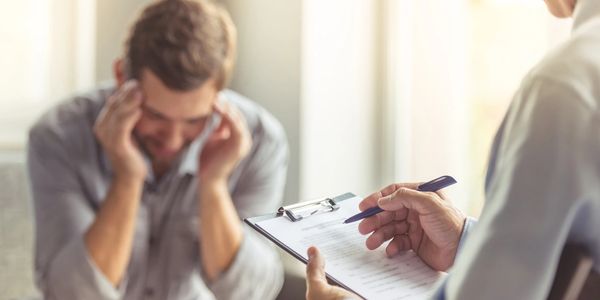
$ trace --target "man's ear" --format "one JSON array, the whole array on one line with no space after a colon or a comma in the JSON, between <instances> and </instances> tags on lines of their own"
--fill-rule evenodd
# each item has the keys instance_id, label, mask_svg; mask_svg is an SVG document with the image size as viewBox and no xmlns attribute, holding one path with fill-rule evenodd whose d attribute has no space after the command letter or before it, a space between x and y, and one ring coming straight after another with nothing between
<instances>
[{"instance_id":1,"label":"man's ear","mask_svg":"<svg viewBox=\"0 0 600 300\"><path fill-rule=\"evenodd\" d=\"M124 60L121 58L117 58L113 63L113 74L117 84L117 87L121 87L125 82L127 79L127 77L125 73L124 64Z\"/></svg>"}]
</instances>

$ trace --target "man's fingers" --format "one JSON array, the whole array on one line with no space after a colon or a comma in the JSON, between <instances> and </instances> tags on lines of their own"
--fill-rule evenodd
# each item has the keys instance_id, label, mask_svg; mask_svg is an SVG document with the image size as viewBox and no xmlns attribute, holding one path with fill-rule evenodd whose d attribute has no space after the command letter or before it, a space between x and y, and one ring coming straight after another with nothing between
<instances>
[{"instance_id":1,"label":"man's fingers","mask_svg":"<svg viewBox=\"0 0 600 300\"><path fill-rule=\"evenodd\" d=\"M217 111L221 116L221 122L224 122L232 127L235 126L236 120L237 122L236 118L234 109L235 109L230 103L226 102L219 102L215 103L215 111Z\"/></svg>"},{"instance_id":2,"label":"man's fingers","mask_svg":"<svg viewBox=\"0 0 600 300\"><path fill-rule=\"evenodd\" d=\"M397 211L385 211L363 220L359 224L358 229L361 234L367 234L393 221L400 221L405 219L408 214L408 209L402 209Z\"/></svg>"},{"instance_id":3,"label":"man's fingers","mask_svg":"<svg viewBox=\"0 0 600 300\"><path fill-rule=\"evenodd\" d=\"M448 199L447 193L446 193L443 188L442 190L440 190L436 191L436 195L437 193L441 199L447 201Z\"/></svg>"},{"instance_id":4,"label":"man's fingers","mask_svg":"<svg viewBox=\"0 0 600 300\"><path fill-rule=\"evenodd\" d=\"M380 198L390 195L400 188L406 188L415 189L418 187L418 183L399 183L395 184L392 184L385 187L379 191L372 194L363 199L359 204L359 209L362 211L378 205L377 203Z\"/></svg>"},{"instance_id":5,"label":"man's fingers","mask_svg":"<svg viewBox=\"0 0 600 300\"><path fill-rule=\"evenodd\" d=\"M324 267L325 267L325 263L324 259L317 248L313 246L307 249L308 261L306 271L306 275L307 285L314 284L320 284L327 283L326 278Z\"/></svg>"},{"instance_id":6,"label":"man's fingers","mask_svg":"<svg viewBox=\"0 0 600 300\"><path fill-rule=\"evenodd\" d=\"M130 111L134 109L140 108L143 99L142 92L138 89L137 88L132 90L131 91L127 96L127 97L123 99L119 105L118 110Z\"/></svg>"},{"instance_id":7,"label":"man's fingers","mask_svg":"<svg viewBox=\"0 0 600 300\"><path fill-rule=\"evenodd\" d=\"M223 119L221 118L217 127L211 134L208 139L208 142L211 142L223 140L229 138L230 135L230 131L228 123L223 121Z\"/></svg>"},{"instance_id":8,"label":"man's fingers","mask_svg":"<svg viewBox=\"0 0 600 300\"><path fill-rule=\"evenodd\" d=\"M131 112L126 116L128 117L124 119L122 124L123 128L123 130L126 134L130 135L137 122L140 120L142 114L141 110L138 109Z\"/></svg>"},{"instance_id":9,"label":"man's fingers","mask_svg":"<svg viewBox=\"0 0 600 300\"><path fill-rule=\"evenodd\" d=\"M366 234L370 233L392 221L394 218L394 212L385 211L370 217L363 219L359 224L358 229L360 234Z\"/></svg>"},{"instance_id":10,"label":"man's fingers","mask_svg":"<svg viewBox=\"0 0 600 300\"><path fill-rule=\"evenodd\" d=\"M138 86L137 81L133 80L129 80L114 94L108 99L105 105L105 115L110 118L116 118L120 120L126 119L130 117L132 113L140 108L143 100L143 97L141 91Z\"/></svg>"},{"instance_id":11,"label":"man's fingers","mask_svg":"<svg viewBox=\"0 0 600 300\"><path fill-rule=\"evenodd\" d=\"M377 202L382 196L381 197L381 192L376 192L372 194L363 199L359 204L359 210L362 211L369 209L369 208L377 206Z\"/></svg>"},{"instance_id":12,"label":"man's fingers","mask_svg":"<svg viewBox=\"0 0 600 300\"><path fill-rule=\"evenodd\" d=\"M222 124L226 124L230 130L230 135L234 138L239 139L242 135L247 135L249 139L249 133L247 129L246 120L243 114L236 107L229 103L225 102L217 102L214 106L216 112L220 114L222 118L221 121Z\"/></svg>"},{"instance_id":13,"label":"man's fingers","mask_svg":"<svg viewBox=\"0 0 600 300\"><path fill-rule=\"evenodd\" d=\"M118 106L120 106L124 101L124 100L128 98L134 90L138 89L139 84L138 84L137 80L132 79L125 82L113 95L114 101L113 105Z\"/></svg>"},{"instance_id":14,"label":"man's fingers","mask_svg":"<svg viewBox=\"0 0 600 300\"><path fill-rule=\"evenodd\" d=\"M403 208L407 208L411 210L414 210L420 214L426 214L434 212L439 206L439 197L437 194L429 192L423 192L407 188L399 188L397 191L390 195L382 198L378 201L378 205L383 209L389 211L395 211Z\"/></svg>"},{"instance_id":15,"label":"man's fingers","mask_svg":"<svg viewBox=\"0 0 600 300\"><path fill-rule=\"evenodd\" d=\"M395 236L405 234L408 230L408 224L405 222L395 222L384 226L376 230L372 235L368 237L366 241L366 245L368 249L373 250L377 248L387 241L391 239Z\"/></svg>"},{"instance_id":16,"label":"man's fingers","mask_svg":"<svg viewBox=\"0 0 600 300\"><path fill-rule=\"evenodd\" d=\"M409 237L406 235L396 235L390 242L386 248L386 253L388 257L392 257L401 252L406 251L411 249L411 245Z\"/></svg>"}]
</instances>

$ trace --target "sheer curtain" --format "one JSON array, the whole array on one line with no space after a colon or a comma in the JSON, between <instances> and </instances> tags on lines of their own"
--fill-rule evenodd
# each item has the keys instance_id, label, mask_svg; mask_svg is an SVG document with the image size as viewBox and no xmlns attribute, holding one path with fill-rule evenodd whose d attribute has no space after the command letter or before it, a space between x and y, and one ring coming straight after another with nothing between
<instances>
[{"instance_id":1,"label":"sheer curtain","mask_svg":"<svg viewBox=\"0 0 600 300\"><path fill-rule=\"evenodd\" d=\"M20 150L25 146L27 129L43 111L53 104L76 91L88 88L94 84L95 14L95 0L22 0L18 1L6 1L0 4L0 66L0 150Z\"/></svg>"},{"instance_id":2,"label":"sheer curtain","mask_svg":"<svg viewBox=\"0 0 600 300\"><path fill-rule=\"evenodd\" d=\"M570 23L551 18L542 1L522 0L459 0L449 1L427 0L386 0L385 4L386 22L385 27L386 45L384 45L386 61L385 116L385 134L388 145L384 158L390 162L384 170L388 181L425 180L444 174L454 175L460 183L449 189L450 195L459 207L477 216L483 204L483 186L488 154L493 136L512 97L525 73L542 58L545 52L568 36Z\"/></svg>"},{"instance_id":3,"label":"sheer curtain","mask_svg":"<svg viewBox=\"0 0 600 300\"><path fill-rule=\"evenodd\" d=\"M390 0L385 2L387 43L385 47L386 65L385 75L386 81L385 95L386 103L386 139L388 152L384 156L390 162L384 170L390 181L424 181L446 174L454 176L461 184L449 190L459 206L466 207L466 195L470 187L469 182L465 181L470 163L468 156L468 136L469 108L467 104L467 73L464 67L468 56L466 38L467 18L466 9L467 1L405 0L396 1Z\"/></svg>"}]
</instances>

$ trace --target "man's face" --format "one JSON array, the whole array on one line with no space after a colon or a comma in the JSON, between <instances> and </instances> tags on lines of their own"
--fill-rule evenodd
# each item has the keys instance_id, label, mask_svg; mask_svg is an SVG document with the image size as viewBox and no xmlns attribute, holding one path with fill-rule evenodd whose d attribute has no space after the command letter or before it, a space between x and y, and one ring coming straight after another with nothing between
<instances>
[{"instance_id":1,"label":"man's face","mask_svg":"<svg viewBox=\"0 0 600 300\"><path fill-rule=\"evenodd\" d=\"M141 90L144 96L142 107L142 116L134 128L134 133L142 149L146 151L154 163L163 164L170 164L202 131L211 115L218 93L213 81L208 81L198 88L186 92L172 90L165 86L157 76L149 70L145 68L139 81Z\"/></svg>"},{"instance_id":2,"label":"man's face","mask_svg":"<svg viewBox=\"0 0 600 300\"><path fill-rule=\"evenodd\" d=\"M571 17L573 13L575 5L577 0L544 0L550 12L556 17L560 18L564 18Z\"/></svg>"}]
</instances>

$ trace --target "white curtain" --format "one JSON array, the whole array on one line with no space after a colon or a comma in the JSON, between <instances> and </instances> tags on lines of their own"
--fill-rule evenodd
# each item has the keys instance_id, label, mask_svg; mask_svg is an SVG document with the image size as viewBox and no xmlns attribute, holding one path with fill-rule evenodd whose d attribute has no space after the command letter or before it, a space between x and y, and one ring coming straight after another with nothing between
<instances>
[{"instance_id":1,"label":"white curtain","mask_svg":"<svg viewBox=\"0 0 600 300\"><path fill-rule=\"evenodd\" d=\"M453 175L461 184L450 189L460 207L465 207L466 194L470 186L464 179L470 163L468 159L468 124L469 118L466 85L467 74L464 67L467 56L466 30L467 24L466 8L467 3L463 0L448 1L426 0L388 0L386 3L386 68L385 72L386 84L386 140L388 144L385 159L390 162L384 171L390 182L409 181L424 181L443 175Z\"/></svg>"},{"instance_id":2,"label":"white curtain","mask_svg":"<svg viewBox=\"0 0 600 300\"><path fill-rule=\"evenodd\" d=\"M550 17L542 1L520 0L456 0L450 1L428 0L384 0L386 16L385 75L386 88L385 133L387 144L384 158L388 163L384 169L387 181L427 180L445 174L455 176L460 183L447 190L458 206L474 215L478 214L483 204L483 186L488 154L495 131L522 77L552 47L566 38L569 32L569 21L559 21Z\"/></svg>"}]
</instances>

